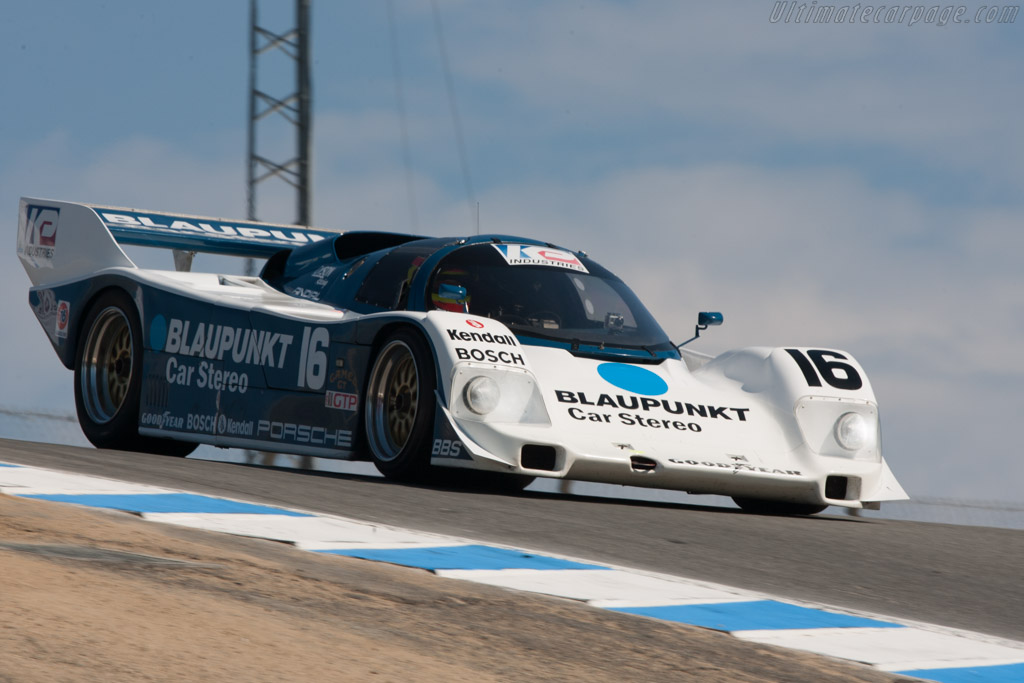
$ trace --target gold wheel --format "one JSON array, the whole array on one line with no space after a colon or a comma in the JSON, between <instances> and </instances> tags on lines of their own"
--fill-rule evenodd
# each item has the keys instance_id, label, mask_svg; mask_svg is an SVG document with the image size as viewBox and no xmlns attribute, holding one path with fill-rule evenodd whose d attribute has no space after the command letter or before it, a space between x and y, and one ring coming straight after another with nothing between
<instances>
[{"instance_id":1,"label":"gold wheel","mask_svg":"<svg viewBox=\"0 0 1024 683\"><path fill-rule=\"evenodd\" d=\"M124 312L118 306L111 306L102 310L96 317L88 333L82 358L81 387L84 406L90 419L97 424L104 424L113 420L124 403L129 390L135 364L131 326Z\"/></svg>"}]
</instances>

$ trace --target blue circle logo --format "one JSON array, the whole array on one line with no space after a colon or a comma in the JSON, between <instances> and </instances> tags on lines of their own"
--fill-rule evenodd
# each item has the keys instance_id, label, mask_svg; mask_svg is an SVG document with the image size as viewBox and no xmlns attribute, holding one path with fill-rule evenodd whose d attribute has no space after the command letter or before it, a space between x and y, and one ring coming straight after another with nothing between
<instances>
[{"instance_id":1,"label":"blue circle logo","mask_svg":"<svg viewBox=\"0 0 1024 683\"><path fill-rule=\"evenodd\" d=\"M149 339L151 348L162 351L165 345L167 333L167 324L165 319L162 314L158 314L152 319L149 331Z\"/></svg>"},{"instance_id":2,"label":"blue circle logo","mask_svg":"<svg viewBox=\"0 0 1024 683\"><path fill-rule=\"evenodd\" d=\"M641 395L656 396L667 392L668 386L664 379L655 373L640 366L617 363L604 363L598 366L598 372L603 379L620 389Z\"/></svg>"}]
</instances>

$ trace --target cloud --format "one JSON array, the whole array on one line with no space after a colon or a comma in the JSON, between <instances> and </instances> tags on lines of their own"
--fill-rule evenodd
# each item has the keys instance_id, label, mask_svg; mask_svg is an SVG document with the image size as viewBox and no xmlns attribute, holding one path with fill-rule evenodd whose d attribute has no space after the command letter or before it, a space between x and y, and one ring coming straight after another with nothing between
<instances>
[{"instance_id":1,"label":"cloud","mask_svg":"<svg viewBox=\"0 0 1024 683\"><path fill-rule=\"evenodd\" d=\"M453 60L465 78L494 87L499 82L515 93L515 102L549 112L546 131L566 135L589 126L619 136L630 128L673 117L677 123L722 133L752 150L777 149L780 143L809 155L827 150L856 156L868 144L875 156L909 155L921 172L953 172L964 183L975 183L979 174L1006 193L1024 179L1024 137L1015 119L1024 102L1024 91L1007 86L1016 81L1013 62L999 46L1014 37L998 26L914 27L847 25L789 25L768 23L771 4L725 4L645 3L641 12L631 3L590 2L583 4L518 3L504 14L492 12L465 13L457 27L459 58ZM730 141L717 134L713 139L726 147Z\"/></svg>"}]
</instances>

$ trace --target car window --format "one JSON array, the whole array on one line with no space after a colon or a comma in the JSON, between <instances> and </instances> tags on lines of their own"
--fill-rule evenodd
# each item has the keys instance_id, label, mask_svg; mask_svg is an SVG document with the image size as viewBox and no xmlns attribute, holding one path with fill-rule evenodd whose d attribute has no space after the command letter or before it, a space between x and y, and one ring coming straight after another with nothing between
<instances>
[{"instance_id":1,"label":"car window","mask_svg":"<svg viewBox=\"0 0 1024 683\"><path fill-rule=\"evenodd\" d=\"M622 348L673 348L667 337L642 304L623 282L602 267L587 258L552 248L545 253L572 257L571 265L559 265L570 261L550 258L556 265L542 265L541 260L545 255L509 260L491 244L476 244L457 250L444 258L433 273L429 285L428 307L460 312L465 304L469 313L499 320L517 334L572 343L598 346L611 345ZM462 302L451 301L439 295L442 283L465 288L466 298Z\"/></svg>"},{"instance_id":2,"label":"car window","mask_svg":"<svg viewBox=\"0 0 1024 683\"><path fill-rule=\"evenodd\" d=\"M376 307L394 310L404 308L408 292L408 286L419 267L436 248L415 243L394 249L380 258L367 275L356 295L355 300Z\"/></svg>"}]
</instances>

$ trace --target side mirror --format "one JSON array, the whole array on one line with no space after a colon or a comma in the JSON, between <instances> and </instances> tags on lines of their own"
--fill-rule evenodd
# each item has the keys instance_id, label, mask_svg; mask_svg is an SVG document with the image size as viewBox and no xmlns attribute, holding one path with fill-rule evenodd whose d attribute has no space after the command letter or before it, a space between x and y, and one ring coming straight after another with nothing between
<instances>
[{"instance_id":1,"label":"side mirror","mask_svg":"<svg viewBox=\"0 0 1024 683\"><path fill-rule=\"evenodd\" d=\"M440 283L438 291L439 298L450 300L463 306L463 312L468 312L468 296L467 289L462 286L445 283Z\"/></svg>"},{"instance_id":2,"label":"side mirror","mask_svg":"<svg viewBox=\"0 0 1024 683\"><path fill-rule=\"evenodd\" d=\"M700 312L698 316L697 329L700 330L705 330L709 326L715 326L720 325L725 321L721 312Z\"/></svg>"},{"instance_id":3,"label":"side mirror","mask_svg":"<svg viewBox=\"0 0 1024 683\"><path fill-rule=\"evenodd\" d=\"M679 348L699 338L701 331L706 329L710 326L715 326L723 324L724 320L722 313L718 312L700 312L695 330L695 336L676 346Z\"/></svg>"}]
</instances>

